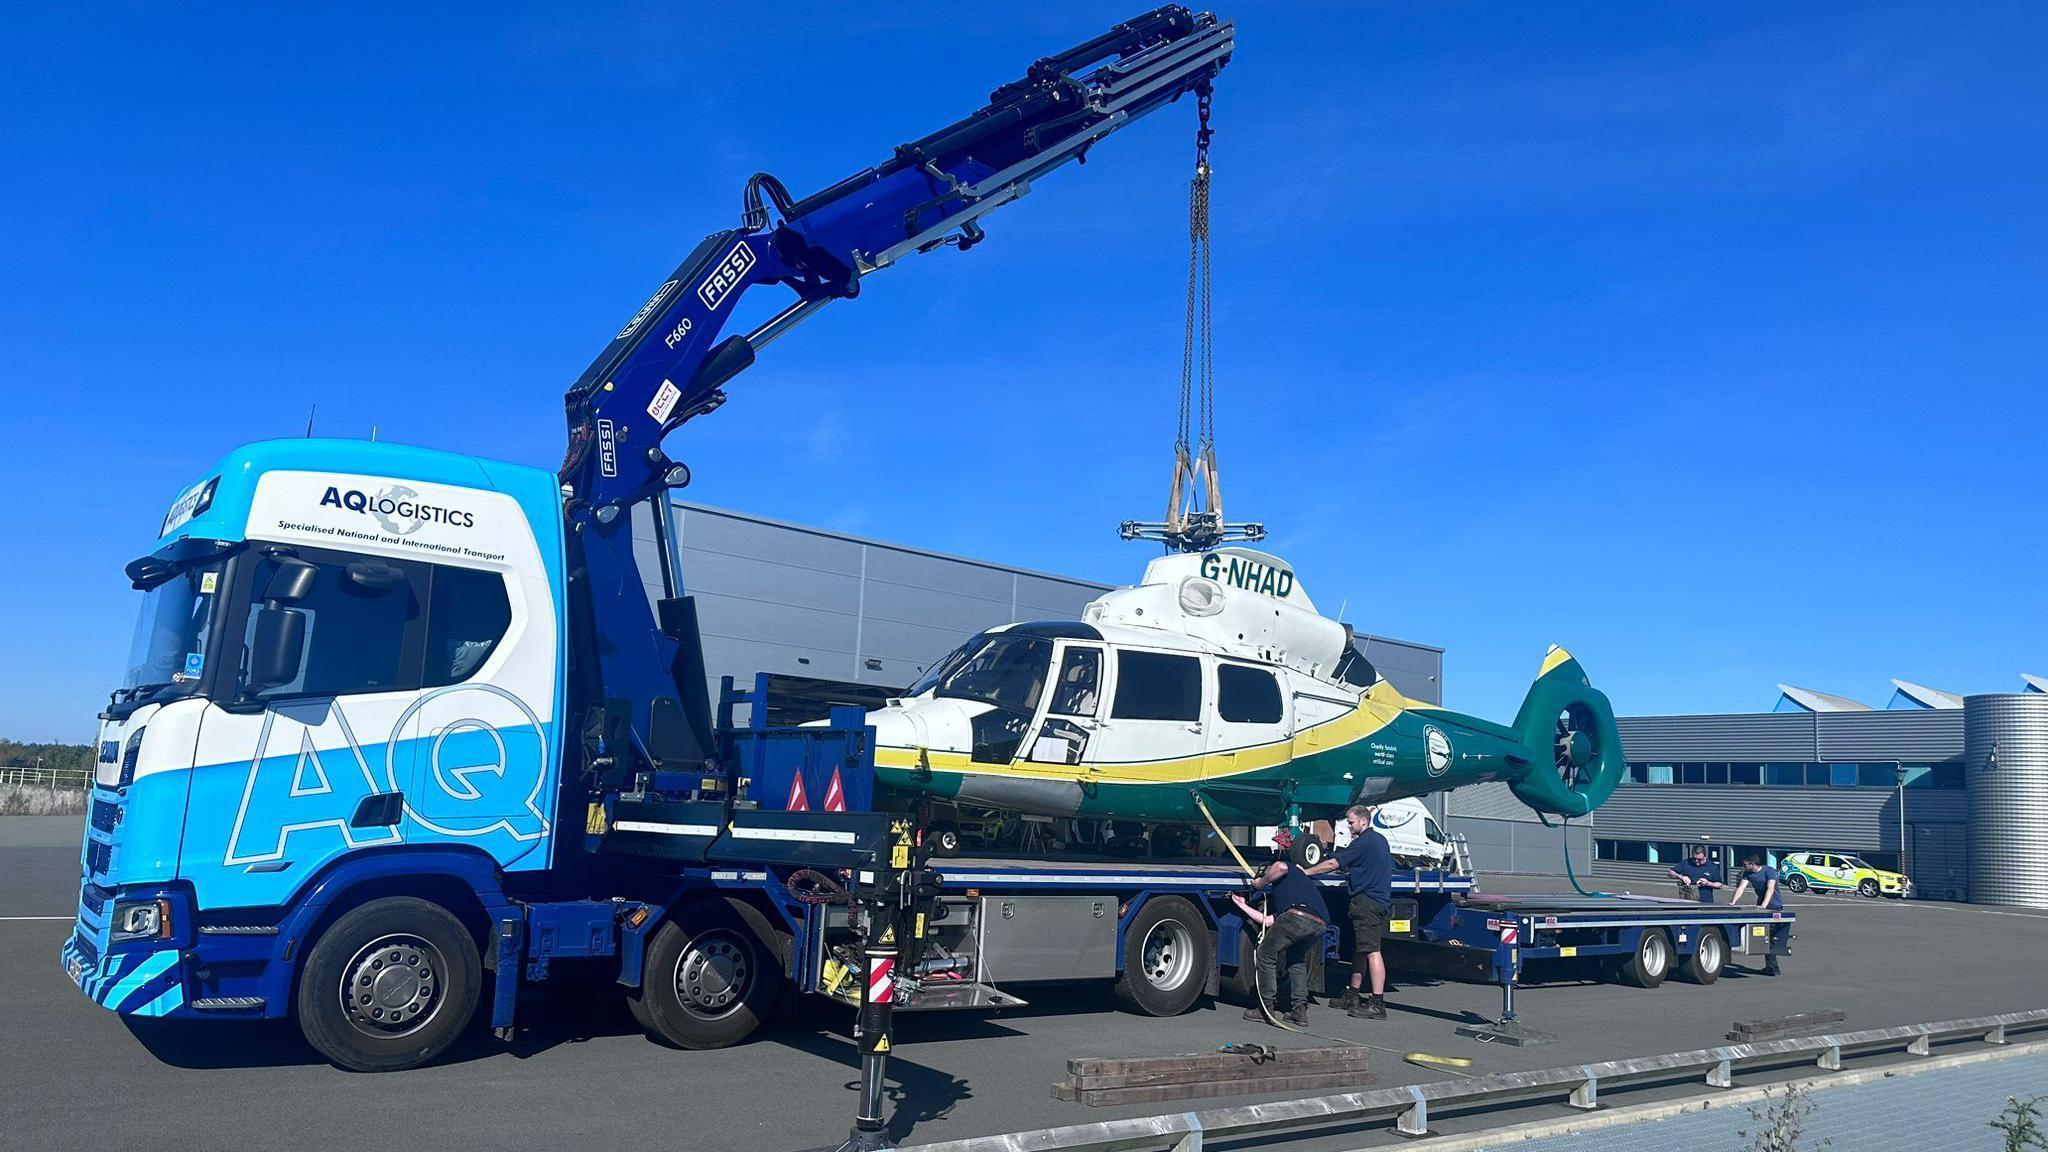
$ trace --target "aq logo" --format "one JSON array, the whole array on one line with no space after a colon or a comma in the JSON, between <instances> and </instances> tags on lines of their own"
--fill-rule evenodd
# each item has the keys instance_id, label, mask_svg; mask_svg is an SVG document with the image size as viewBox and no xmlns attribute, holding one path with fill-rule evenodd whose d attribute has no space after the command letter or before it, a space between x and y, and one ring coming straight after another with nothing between
<instances>
[{"instance_id":1,"label":"aq logo","mask_svg":"<svg viewBox=\"0 0 2048 1152\"><path fill-rule=\"evenodd\" d=\"M551 829L543 808L543 794L551 779L548 731L521 699L493 685L468 683L428 693L406 707L377 743L364 744L338 700L276 706L265 714L223 861L227 866L312 857L376 845L483 839L529 842L545 838ZM351 820L367 797L390 792L403 793L403 816L396 826L352 827Z\"/></svg>"}]
</instances>

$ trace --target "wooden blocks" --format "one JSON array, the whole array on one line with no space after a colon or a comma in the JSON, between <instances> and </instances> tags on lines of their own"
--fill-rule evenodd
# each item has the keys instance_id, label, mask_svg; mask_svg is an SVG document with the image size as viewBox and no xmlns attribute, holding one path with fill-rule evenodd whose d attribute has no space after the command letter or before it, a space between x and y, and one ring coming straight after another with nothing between
<instances>
[{"instance_id":1,"label":"wooden blocks","mask_svg":"<svg viewBox=\"0 0 2048 1152\"><path fill-rule=\"evenodd\" d=\"M1749 1043L1758 1041L1780 1039L1816 1032L1831 1028L1846 1019L1842 1010L1824 1009L1789 1016L1750 1021L1737 1021L1726 1035L1726 1039L1738 1043Z\"/></svg>"},{"instance_id":2,"label":"wooden blocks","mask_svg":"<svg viewBox=\"0 0 2048 1152\"><path fill-rule=\"evenodd\" d=\"M1144 1058L1071 1058L1066 1079L1052 1086L1052 1097L1096 1106L1351 1087L1373 1083L1367 1064L1368 1049L1354 1045L1307 1049L1264 1049Z\"/></svg>"}]
</instances>

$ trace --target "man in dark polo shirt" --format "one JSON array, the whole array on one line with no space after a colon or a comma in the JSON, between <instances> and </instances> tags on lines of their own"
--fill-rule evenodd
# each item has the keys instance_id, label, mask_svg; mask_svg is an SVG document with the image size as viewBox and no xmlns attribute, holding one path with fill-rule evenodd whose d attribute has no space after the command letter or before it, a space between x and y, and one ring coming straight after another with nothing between
<instances>
[{"instance_id":1,"label":"man in dark polo shirt","mask_svg":"<svg viewBox=\"0 0 2048 1152\"><path fill-rule=\"evenodd\" d=\"M1292 867L1283 856L1272 861L1252 884L1253 890L1271 891L1267 912L1261 912L1235 892L1231 898L1247 919L1263 927L1255 953L1257 992L1264 1006L1247 1010L1243 1016L1249 1020L1263 1020L1269 1012L1278 1016L1280 970L1284 958L1289 995L1285 1020L1298 1027L1307 1024L1308 996L1308 962L1312 949L1320 946L1323 936L1327 906L1317 885L1302 870Z\"/></svg>"},{"instance_id":2,"label":"man in dark polo shirt","mask_svg":"<svg viewBox=\"0 0 2048 1152\"><path fill-rule=\"evenodd\" d=\"M1743 862L1744 875L1737 883L1731 895L1731 903L1739 904L1745 891L1754 891L1759 908L1775 912L1784 909L1780 889L1780 872L1775 868L1767 865L1760 854L1750 854ZM1777 955L1780 950L1789 952L1790 923L1778 922L1771 925L1763 975L1775 977L1780 973Z\"/></svg>"},{"instance_id":3,"label":"man in dark polo shirt","mask_svg":"<svg viewBox=\"0 0 2048 1152\"><path fill-rule=\"evenodd\" d=\"M1338 870L1344 871L1349 895L1349 913L1353 930L1354 954L1348 991L1331 1006L1345 1009L1356 1019L1385 1019L1385 968L1380 946L1391 905L1392 858L1388 841L1373 825L1374 806L1358 804L1347 810L1346 820L1353 837L1348 845L1308 870L1311 876ZM1368 974L1371 988L1364 1001L1360 996Z\"/></svg>"}]
</instances>

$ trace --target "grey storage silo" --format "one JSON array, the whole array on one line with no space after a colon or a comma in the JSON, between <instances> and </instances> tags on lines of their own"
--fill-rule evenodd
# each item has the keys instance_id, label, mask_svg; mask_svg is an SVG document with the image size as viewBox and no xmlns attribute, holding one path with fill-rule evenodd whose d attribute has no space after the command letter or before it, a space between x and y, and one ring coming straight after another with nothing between
<instances>
[{"instance_id":1,"label":"grey storage silo","mask_svg":"<svg viewBox=\"0 0 2048 1152\"><path fill-rule=\"evenodd\" d=\"M1971 826L1970 875L1971 900L1982 903L2048 907L2048 694L1975 694L1964 699L1965 768Z\"/></svg>"}]
</instances>

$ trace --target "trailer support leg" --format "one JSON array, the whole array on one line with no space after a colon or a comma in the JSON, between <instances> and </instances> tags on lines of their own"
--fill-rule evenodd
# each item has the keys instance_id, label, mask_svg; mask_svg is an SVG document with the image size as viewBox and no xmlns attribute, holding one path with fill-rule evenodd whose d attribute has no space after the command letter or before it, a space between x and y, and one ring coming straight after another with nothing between
<instances>
[{"instance_id":1,"label":"trailer support leg","mask_svg":"<svg viewBox=\"0 0 2048 1152\"><path fill-rule=\"evenodd\" d=\"M1540 1045L1555 1042L1559 1039L1557 1035L1524 1027L1517 1021L1514 999L1516 985L1518 981L1519 949L1514 936L1507 936L1495 951L1494 968L1503 990L1503 1010L1500 1019L1485 1025L1458 1025L1455 1034L1487 1043L1497 1043L1516 1047Z\"/></svg>"}]
</instances>

